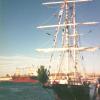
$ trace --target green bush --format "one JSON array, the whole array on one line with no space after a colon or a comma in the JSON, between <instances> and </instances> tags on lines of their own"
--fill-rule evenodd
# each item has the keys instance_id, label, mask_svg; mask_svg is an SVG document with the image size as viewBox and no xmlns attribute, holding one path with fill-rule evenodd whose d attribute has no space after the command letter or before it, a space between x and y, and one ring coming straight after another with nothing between
<instances>
[{"instance_id":1,"label":"green bush","mask_svg":"<svg viewBox=\"0 0 100 100\"><path fill-rule=\"evenodd\" d=\"M38 78L39 81L44 84L45 83L48 81L49 77L49 71L42 65L41 65L37 72L38 74L37 78Z\"/></svg>"}]
</instances>

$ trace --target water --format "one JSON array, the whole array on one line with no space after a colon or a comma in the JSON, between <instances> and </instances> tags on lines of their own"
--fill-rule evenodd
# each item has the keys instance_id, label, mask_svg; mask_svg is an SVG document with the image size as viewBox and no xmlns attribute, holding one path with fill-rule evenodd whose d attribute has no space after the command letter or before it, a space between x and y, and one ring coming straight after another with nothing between
<instances>
[{"instance_id":1,"label":"water","mask_svg":"<svg viewBox=\"0 0 100 100\"><path fill-rule=\"evenodd\" d=\"M40 83L35 84L31 83L15 83L7 82L4 82L0 83L0 100L55 100L54 92L50 89L44 89Z\"/></svg>"}]
</instances>

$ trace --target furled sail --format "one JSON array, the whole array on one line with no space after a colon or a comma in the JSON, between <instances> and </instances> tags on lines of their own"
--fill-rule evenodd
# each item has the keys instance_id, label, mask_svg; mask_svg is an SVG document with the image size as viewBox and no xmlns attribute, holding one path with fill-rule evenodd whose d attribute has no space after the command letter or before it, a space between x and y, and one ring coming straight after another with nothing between
<instances>
[{"instance_id":1,"label":"furled sail","mask_svg":"<svg viewBox=\"0 0 100 100\"><path fill-rule=\"evenodd\" d=\"M36 27L38 28L54 28L59 27L70 26L74 26L74 24L72 23L68 23L70 24L65 24L55 25L51 25L41 26ZM98 22L85 22L81 23L75 23L75 25L92 25L100 23Z\"/></svg>"},{"instance_id":2,"label":"furled sail","mask_svg":"<svg viewBox=\"0 0 100 100\"><path fill-rule=\"evenodd\" d=\"M79 51L88 51L92 52L98 50L96 49L100 49L100 47L71 47L67 48L52 48L40 49L36 49L36 51L41 52L47 53L50 52L56 52L69 51L67 50L74 51L72 50Z\"/></svg>"},{"instance_id":3,"label":"furled sail","mask_svg":"<svg viewBox=\"0 0 100 100\"><path fill-rule=\"evenodd\" d=\"M63 1L59 1L57 2L51 2L43 3L41 4L46 5L59 4L63 4L65 2ZM71 1L67 1L67 3L78 2L84 2L93 1L91 0L78 0L74 1L70 0Z\"/></svg>"}]
</instances>

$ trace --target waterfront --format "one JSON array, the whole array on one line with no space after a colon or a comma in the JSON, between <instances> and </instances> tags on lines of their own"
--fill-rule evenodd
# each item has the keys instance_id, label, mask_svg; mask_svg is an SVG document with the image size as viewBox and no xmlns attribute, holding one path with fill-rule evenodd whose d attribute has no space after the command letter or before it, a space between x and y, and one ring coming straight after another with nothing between
<instances>
[{"instance_id":1,"label":"waterfront","mask_svg":"<svg viewBox=\"0 0 100 100\"><path fill-rule=\"evenodd\" d=\"M55 100L54 92L52 90L48 89L43 89L42 85L39 83L35 84L31 83L15 83L5 82L1 82L0 85L0 100Z\"/></svg>"}]
</instances>

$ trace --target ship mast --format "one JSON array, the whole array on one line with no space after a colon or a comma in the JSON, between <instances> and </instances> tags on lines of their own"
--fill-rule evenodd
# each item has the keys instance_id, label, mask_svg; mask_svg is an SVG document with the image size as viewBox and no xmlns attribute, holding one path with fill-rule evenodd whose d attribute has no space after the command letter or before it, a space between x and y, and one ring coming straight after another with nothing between
<instances>
[{"instance_id":1,"label":"ship mast","mask_svg":"<svg viewBox=\"0 0 100 100\"><path fill-rule=\"evenodd\" d=\"M78 47L77 43L76 30L76 24L75 26L76 22L76 18L75 20L76 16L75 9L75 0L72 1L74 1L72 5L72 11L73 9L72 13L72 17L73 29L73 35L74 35L73 39L74 37L73 42L73 46L74 48ZM75 71L74 69L74 75L77 71L77 68L76 63L77 65L76 58L76 51L75 48L73 52L74 60L74 67ZM77 75L73 76L76 77L76 76Z\"/></svg>"},{"instance_id":2,"label":"ship mast","mask_svg":"<svg viewBox=\"0 0 100 100\"><path fill-rule=\"evenodd\" d=\"M76 77L76 75L79 70L78 66L79 68L80 66L78 64L79 60L78 62L78 56L79 52L84 51L94 51L98 49L99 47L100 49L100 47L96 46L98 47L79 47L78 44L78 38L79 34L76 31L76 26L83 25L93 25L99 23L97 22L87 22L77 23L76 20L76 12L75 10L77 1L78 2L82 2L93 1L91 0L63 0L65 1L51 2L43 3L43 5L50 5L61 4L61 8L58 15L58 24L56 25L52 25L40 26L36 27L41 29L42 27L43 29L46 28L56 28L56 32L54 34L54 48L40 49L36 49L37 51L42 52L56 52L54 51L59 52L66 54L65 53L67 54L67 65L68 69L70 67L69 62L70 55L72 55L73 59L73 62L74 66L73 64L74 70L74 77ZM58 48L58 34L61 28L62 30L63 28L62 35L62 47L60 48ZM71 3L72 9L72 11L70 11L69 6L70 2ZM63 24L62 22L63 16L65 13L65 19ZM72 40L72 43L69 42Z\"/></svg>"}]
</instances>

